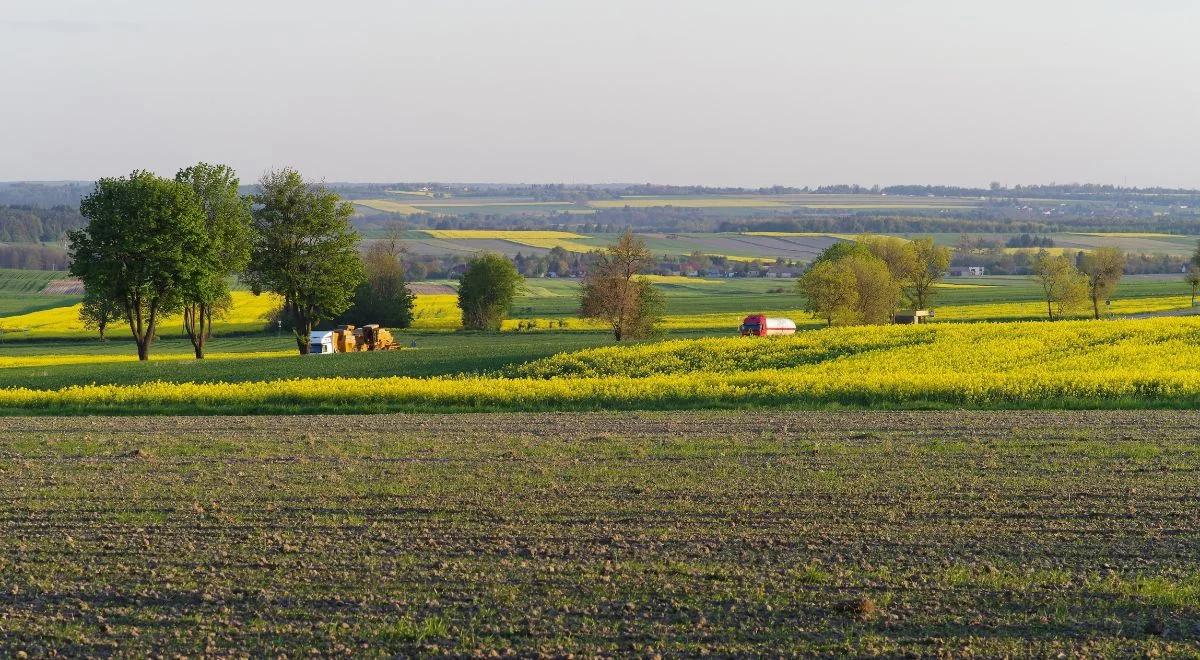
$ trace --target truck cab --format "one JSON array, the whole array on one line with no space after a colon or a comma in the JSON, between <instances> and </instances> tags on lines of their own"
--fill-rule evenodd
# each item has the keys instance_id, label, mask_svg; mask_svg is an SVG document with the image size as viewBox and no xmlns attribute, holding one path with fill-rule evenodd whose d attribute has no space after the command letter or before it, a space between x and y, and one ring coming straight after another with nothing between
<instances>
[{"instance_id":1,"label":"truck cab","mask_svg":"<svg viewBox=\"0 0 1200 660\"><path fill-rule=\"evenodd\" d=\"M311 331L309 341L309 354L332 354L336 351L333 331L323 330L325 331Z\"/></svg>"}]
</instances>

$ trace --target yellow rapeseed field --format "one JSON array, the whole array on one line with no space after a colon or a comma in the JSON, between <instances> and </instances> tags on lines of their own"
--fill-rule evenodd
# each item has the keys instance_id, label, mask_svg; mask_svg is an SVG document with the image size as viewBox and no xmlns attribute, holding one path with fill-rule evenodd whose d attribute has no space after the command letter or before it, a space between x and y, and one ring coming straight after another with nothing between
<instances>
[{"instance_id":1,"label":"yellow rapeseed field","mask_svg":"<svg viewBox=\"0 0 1200 660\"><path fill-rule=\"evenodd\" d=\"M19 315L0 318L0 332L22 336L45 338L74 337L90 337L96 335L96 331L85 328L78 316L80 305L76 304ZM247 291L233 291L230 311L223 317L214 321L214 333L243 332L260 330L265 327L268 317L282 302L277 295L267 293L257 296ZM181 315L165 317L159 324L158 334L164 336L175 336L183 334ZM115 334L129 332L123 322L117 321L110 326L109 331Z\"/></svg>"},{"instance_id":2,"label":"yellow rapeseed field","mask_svg":"<svg viewBox=\"0 0 1200 660\"><path fill-rule=\"evenodd\" d=\"M137 362L137 356L133 354L49 354L10 356L0 355L0 369L9 368L55 366L77 364L92 364L130 362ZM296 349L274 351L220 352L206 352L205 360L236 360L273 358L296 355ZM191 361L196 360L192 352L163 353L159 352L151 355L151 361Z\"/></svg>"},{"instance_id":3,"label":"yellow rapeseed field","mask_svg":"<svg viewBox=\"0 0 1200 660\"><path fill-rule=\"evenodd\" d=\"M0 408L17 409L175 407L286 407L323 406L347 410L356 405L401 409L472 409L663 408L748 405L799 406L830 404L895 405L932 402L953 405L1050 405L1056 402L1081 402L1086 405L1194 405L1200 401L1200 318L1166 318L1146 320L1042 322L834 328L774 339L740 338L685 340L606 347L558 355L517 368L509 377L495 376L300 379L238 383L150 383L124 386L88 385L52 390L0 389Z\"/></svg>"}]
</instances>

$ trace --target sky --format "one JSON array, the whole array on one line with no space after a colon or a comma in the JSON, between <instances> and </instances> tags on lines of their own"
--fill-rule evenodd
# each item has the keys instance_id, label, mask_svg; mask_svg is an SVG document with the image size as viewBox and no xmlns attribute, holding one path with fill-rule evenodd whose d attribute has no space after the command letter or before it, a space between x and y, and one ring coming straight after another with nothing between
<instances>
[{"instance_id":1,"label":"sky","mask_svg":"<svg viewBox=\"0 0 1200 660\"><path fill-rule=\"evenodd\" d=\"M1200 187L1200 49L1195 42L1200 3L1182 0L1004 0L775 0L398 0L390 2L286 0L0 0L0 180L89 180L145 168L167 174L196 161L227 163L249 182L269 168L292 166L318 181L568 182L642 182L739 186L920 183L959 185L1084 182Z\"/></svg>"}]
</instances>

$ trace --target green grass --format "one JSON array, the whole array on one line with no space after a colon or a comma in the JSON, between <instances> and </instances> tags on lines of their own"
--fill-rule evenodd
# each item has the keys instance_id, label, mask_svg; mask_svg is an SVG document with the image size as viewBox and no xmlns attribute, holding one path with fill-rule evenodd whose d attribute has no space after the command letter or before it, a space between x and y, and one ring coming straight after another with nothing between
<instances>
[{"instance_id":1,"label":"green grass","mask_svg":"<svg viewBox=\"0 0 1200 660\"><path fill-rule=\"evenodd\" d=\"M67 296L38 294L6 293L0 292L0 317L7 316L15 316L58 307L73 305L81 300L79 296Z\"/></svg>"},{"instance_id":2,"label":"green grass","mask_svg":"<svg viewBox=\"0 0 1200 660\"><path fill-rule=\"evenodd\" d=\"M9 269L0 269L0 293L36 293L42 290L46 284L53 280L65 278L67 273L59 271L21 270Z\"/></svg>"},{"instance_id":3,"label":"green grass","mask_svg":"<svg viewBox=\"0 0 1200 660\"><path fill-rule=\"evenodd\" d=\"M154 357L169 354L191 354L192 348L187 340L165 339L155 343L149 363L132 362L0 368L0 387L28 387L38 389L55 389L75 384L132 384L159 380L171 382L238 382L305 377L350 377L425 376L493 372L509 366L561 352L611 344L611 335L592 332L530 334L420 333L404 333L399 337L406 349L400 351L283 357L241 360L155 361ZM0 356L32 356L48 354L136 354L132 340L108 341L0 343ZM251 352L295 349L295 343L289 337L257 336L213 339L208 346L211 352ZM416 349L406 348L415 341Z\"/></svg>"},{"instance_id":4,"label":"green grass","mask_svg":"<svg viewBox=\"0 0 1200 660\"><path fill-rule=\"evenodd\" d=\"M80 296L43 295L39 293L50 281L65 277L67 273L59 271L48 271L0 269L0 317L13 316L56 307L75 304Z\"/></svg>"}]
</instances>

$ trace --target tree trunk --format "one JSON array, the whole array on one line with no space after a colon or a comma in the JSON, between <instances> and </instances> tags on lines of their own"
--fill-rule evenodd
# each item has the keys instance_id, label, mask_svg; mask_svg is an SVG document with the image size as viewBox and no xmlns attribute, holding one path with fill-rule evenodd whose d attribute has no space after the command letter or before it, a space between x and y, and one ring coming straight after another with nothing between
<instances>
[{"instance_id":1,"label":"tree trunk","mask_svg":"<svg viewBox=\"0 0 1200 660\"><path fill-rule=\"evenodd\" d=\"M313 325L310 317L301 310L298 305L291 305L293 325L293 332L296 340L299 354L304 355L310 354L310 347L309 340Z\"/></svg>"},{"instance_id":2,"label":"tree trunk","mask_svg":"<svg viewBox=\"0 0 1200 660\"><path fill-rule=\"evenodd\" d=\"M1048 316L1049 320L1053 321L1054 319L1052 304L1051 298L1047 297L1047 306Z\"/></svg>"},{"instance_id":3,"label":"tree trunk","mask_svg":"<svg viewBox=\"0 0 1200 660\"><path fill-rule=\"evenodd\" d=\"M1098 295L1093 294L1092 298L1094 313L1094 319L1098 321L1100 317L1098 303Z\"/></svg>"},{"instance_id":4,"label":"tree trunk","mask_svg":"<svg viewBox=\"0 0 1200 660\"><path fill-rule=\"evenodd\" d=\"M136 338L137 350L139 361L147 361L149 353L149 336L140 338Z\"/></svg>"},{"instance_id":5,"label":"tree trunk","mask_svg":"<svg viewBox=\"0 0 1200 660\"><path fill-rule=\"evenodd\" d=\"M186 305L183 311L184 327L193 346L196 359L203 359L206 340L209 334L209 325L205 322L209 315L208 306L203 304Z\"/></svg>"}]
</instances>

